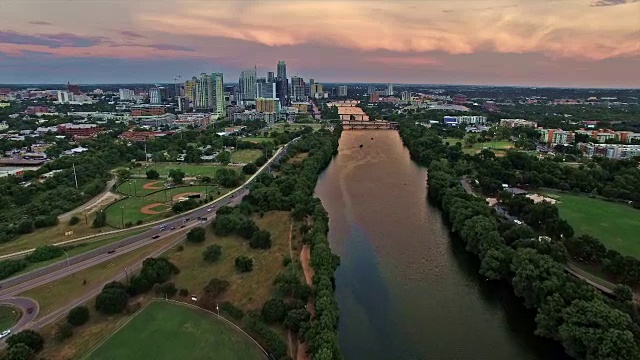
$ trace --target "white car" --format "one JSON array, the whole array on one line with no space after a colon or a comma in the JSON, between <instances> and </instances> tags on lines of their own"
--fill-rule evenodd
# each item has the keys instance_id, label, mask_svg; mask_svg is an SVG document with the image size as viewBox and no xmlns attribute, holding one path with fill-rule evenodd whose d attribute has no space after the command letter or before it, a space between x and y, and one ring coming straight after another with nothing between
<instances>
[{"instance_id":1,"label":"white car","mask_svg":"<svg viewBox=\"0 0 640 360\"><path fill-rule=\"evenodd\" d=\"M3 338L9 335L11 332L10 330L6 330L4 331L0 334L0 338Z\"/></svg>"},{"instance_id":2,"label":"white car","mask_svg":"<svg viewBox=\"0 0 640 360\"><path fill-rule=\"evenodd\" d=\"M206 210L208 211L206 212L211 212L212 210L212 208L210 208Z\"/></svg>"}]
</instances>

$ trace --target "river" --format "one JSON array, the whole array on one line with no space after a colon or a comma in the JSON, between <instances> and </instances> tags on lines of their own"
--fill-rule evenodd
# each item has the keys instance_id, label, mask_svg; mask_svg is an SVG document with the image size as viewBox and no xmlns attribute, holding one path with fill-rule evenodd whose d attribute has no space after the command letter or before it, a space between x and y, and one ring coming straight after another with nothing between
<instances>
[{"instance_id":1,"label":"river","mask_svg":"<svg viewBox=\"0 0 640 360\"><path fill-rule=\"evenodd\" d=\"M340 142L339 153L319 179L316 192L329 214L330 220L329 238L332 248L341 258L341 265L336 273L336 295L340 308L339 342L346 360L372 359L460 359L533 360L566 359L561 346L554 342L534 336L534 314L523 307L507 284L486 282L477 272L479 262L466 252L460 241L451 237L438 209L426 202L426 169L418 166L412 161L397 132L381 130L377 131L344 131Z\"/></svg>"}]
</instances>

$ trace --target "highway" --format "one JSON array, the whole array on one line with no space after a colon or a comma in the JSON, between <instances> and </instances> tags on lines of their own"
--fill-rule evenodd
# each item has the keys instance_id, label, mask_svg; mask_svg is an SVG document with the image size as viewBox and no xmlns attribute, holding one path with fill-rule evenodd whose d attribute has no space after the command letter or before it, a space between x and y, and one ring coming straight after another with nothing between
<instances>
[{"instance_id":1,"label":"highway","mask_svg":"<svg viewBox=\"0 0 640 360\"><path fill-rule=\"evenodd\" d=\"M183 241L188 230L197 226L206 226L214 219L217 209L226 205L237 205L249 192L248 188L258 175L265 172L270 172L271 165L278 163L281 157L286 154L289 146L300 138L296 138L276 152L272 158L263 166L246 183L217 200L182 215L170 218L156 224L144 232L99 248L57 262L33 271L4 280L0 282L0 304L7 304L21 309L23 315L17 324L11 328L12 333L28 328L38 329L51 323L68 312L71 308L84 303L98 294L106 283L124 278L124 272L114 278L90 289L80 298L71 300L67 305L36 320L39 308L37 302L31 299L15 296L24 292L62 278L74 273L112 259L116 257L170 236L180 234L177 238L147 256L156 257ZM139 262L126 268L136 272L143 264ZM34 309L30 315L26 310L30 308ZM0 349L4 347L4 341L0 341Z\"/></svg>"}]
</instances>

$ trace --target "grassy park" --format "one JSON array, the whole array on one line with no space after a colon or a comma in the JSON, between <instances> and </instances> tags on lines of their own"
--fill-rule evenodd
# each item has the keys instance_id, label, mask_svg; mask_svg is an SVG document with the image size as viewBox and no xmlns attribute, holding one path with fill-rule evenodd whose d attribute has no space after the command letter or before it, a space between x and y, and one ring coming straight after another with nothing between
<instances>
[{"instance_id":1,"label":"grassy park","mask_svg":"<svg viewBox=\"0 0 640 360\"><path fill-rule=\"evenodd\" d=\"M107 216L107 223L113 227L120 228L128 223L135 225L139 222L148 222L162 219L173 214L170 210L173 201L185 194L190 193L200 193L202 199L211 196L215 199L227 193L231 189L226 189L216 185L203 185L185 186L170 188L165 188L150 180L142 179L133 179L121 184L117 190L131 196L111 205L105 209ZM153 187L160 187L165 190L153 189L149 189L149 185L153 185ZM147 189L143 188L147 185Z\"/></svg>"},{"instance_id":2,"label":"grassy park","mask_svg":"<svg viewBox=\"0 0 640 360\"><path fill-rule=\"evenodd\" d=\"M513 142L509 141L499 141L479 142L473 143L471 147L467 147L464 139L452 138L443 138L443 142L447 143L447 141L450 145L454 145L459 142L462 144L462 148L464 153L470 154L474 154L484 149L489 149L496 153L504 153L508 149L513 148Z\"/></svg>"},{"instance_id":3,"label":"grassy park","mask_svg":"<svg viewBox=\"0 0 640 360\"><path fill-rule=\"evenodd\" d=\"M207 227L207 233L205 243L199 244L185 243L182 252L173 249L164 254L180 269L180 273L173 278L177 288L188 288L192 294L198 294L213 277L229 281L231 285L220 301L228 301L245 310L260 308L265 301L272 296L273 287L269 286L283 269L282 262L285 257L289 255L289 244L288 239L291 221L289 213L281 211L267 212L264 217L254 216L253 219L261 229L267 229L271 232L272 240L272 247L267 250L258 250L250 248L247 241L235 235L223 237L217 237L212 234L211 227ZM222 247L222 256L219 261L212 263L205 262L202 257L202 251L209 245L216 243ZM254 259L254 270L247 273L238 273L234 266L234 259L240 255L248 255Z\"/></svg>"},{"instance_id":4,"label":"grassy park","mask_svg":"<svg viewBox=\"0 0 640 360\"><path fill-rule=\"evenodd\" d=\"M224 322L207 313L181 305L159 301L151 303L89 355L88 359L96 360L107 359L202 359L241 360L264 359L265 355L246 335Z\"/></svg>"},{"instance_id":5,"label":"grassy park","mask_svg":"<svg viewBox=\"0 0 640 360\"><path fill-rule=\"evenodd\" d=\"M231 152L231 161L234 163L247 164L245 163L253 162L257 159L262 155L262 151L257 149L244 149Z\"/></svg>"},{"instance_id":6,"label":"grassy park","mask_svg":"<svg viewBox=\"0 0 640 360\"><path fill-rule=\"evenodd\" d=\"M21 311L16 308L9 306L0 305L0 332L10 328L12 326L18 321L21 315Z\"/></svg>"},{"instance_id":7,"label":"grassy park","mask_svg":"<svg viewBox=\"0 0 640 360\"><path fill-rule=\"evenodd\" d=\"M186 177L207 176L214 177L216 170L223 167L219 165L207 164L203 163L199 164L176 162L161 162L159 163L155 163L138 168L133 168L132 173L136 175L144 176L147 170L153 169L157 171L161 177L167 177L171 169L177 169L183 171Z\"/></svg>"},{"instance_id":8,"label":"grassy park","mask_svg":"<svg viewBox=\"0 0 640 360\"><path fill-rule=\"evenodd\" d=\"M640 211L624 204L611 202L586 196L566 193L543 191L547 195L560 201L556 205L559 210L561 218L566 219L574 229L577 235L588 234L598 238L609 248L614 249L623 254L640 258L640 241L637 236L637 232L640 227Z\"/></svg>"},{"instance_id":9,"label":"grassy park","mask_svg":"<svg viewBox=\"0 0 640 360\"><path fill-rule=\"evenodd\" d=\"M244 141L245 141L257 143L268 142L270 141L273 142L273 139L268 137L245 137L241 139Z\"/></svg>"}]
</instances>

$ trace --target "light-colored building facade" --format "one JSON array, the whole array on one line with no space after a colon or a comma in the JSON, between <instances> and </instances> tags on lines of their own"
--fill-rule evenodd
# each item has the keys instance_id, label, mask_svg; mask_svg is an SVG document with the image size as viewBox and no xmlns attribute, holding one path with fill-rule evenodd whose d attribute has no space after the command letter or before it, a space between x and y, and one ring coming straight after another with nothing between
<instances>
[{"instance_id":1,"label":"light-colored building facade","mask_svg":"<svg viewBox=\"0 0 640 360\"><path fill-rule=\"evenodd\" d=\"M343 97L344 97L348 96L348 87L345 85L340 85L338 88L338 96Z\"/></svg>"},{"instance_id":2,"label":"light-colored building facade","mask_svg":"<svg viewBox=\"0 0 640 360\"><path fill-rule=\"evenodd\" d=\"M161 104L162 102L162 96L161 89L157 88L153 88L149 89L149 98L150 104L155 105Z\"/></svg>"},{"instance_id":3,"label":"light-colored building facade","mask_svg":"<svg viewBox=\"0 0 640 360\"><path fill-rule=\"evenodd\" d=\"M129 101L134 99L135 98L135 94L133 90L125 88L121 88L123 89L119 89L119 99L123 101Z\"/></svg>"},{"instance_id":4,"label":"light-colored building facade","mask_svg":"<svg viewBox=\"0 0 640 360\"><path fill-rule=\"evenodd\" d=\"M527 127L536 128L538 124L534 121L530 121L523 119L501 119L500 122L500 126L505 127L513 128L516 127Z\"/></svg>"},{"instance_id":5,"label":"light-colored building facade","mask_svg":"<svg viewBox=\"0 0 640 360\"><path fill-rule=\"evenodd\" d=\"M226 104L224 90L224 79L222 73L211 73L212 85L212 106L214 115L217 119L221 119L226 117Z\"/></svg>"},{"instance_id":6,"label":"light-colored building facade","mask_svg":"<svg viewBox=\"0 0 640 360\"><path fill-rule=\"evenodd\" d=\"M244 70L241 73L239 81L241 100L244 102L251 102L255 101L256 97L256 79L257 71L255 67L254 69Z\"/></svg>"}]
</instances>

